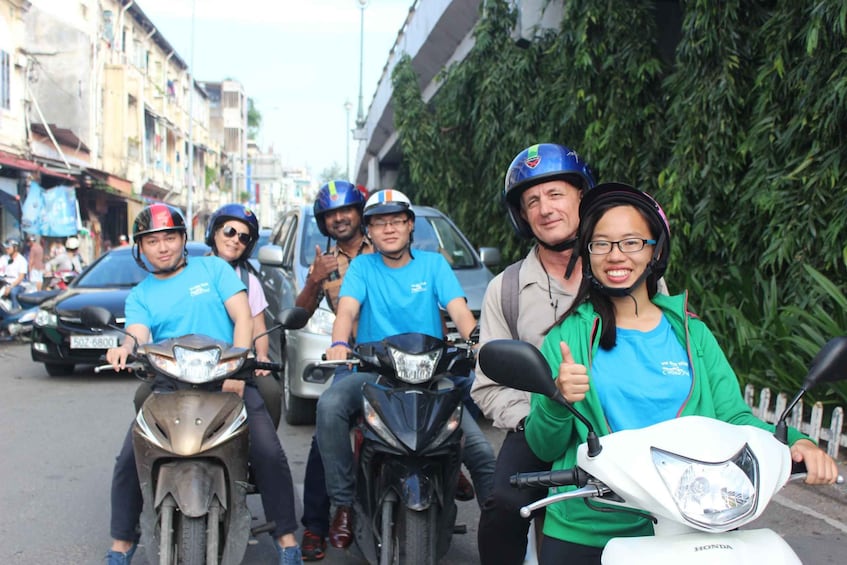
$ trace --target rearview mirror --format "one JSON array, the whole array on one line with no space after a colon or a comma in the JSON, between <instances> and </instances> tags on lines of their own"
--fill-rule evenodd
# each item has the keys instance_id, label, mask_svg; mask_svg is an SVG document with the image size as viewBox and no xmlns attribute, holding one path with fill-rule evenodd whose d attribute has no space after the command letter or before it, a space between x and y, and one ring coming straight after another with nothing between
<instances>
[{"instance_id":1,"label":"rearview mirror","mask_svg":"<svg viewBox=\"0 0 847 565\"><path fill-rule=\"evenodd\" d=\"M553 398L558 392L548 364L538 349L532 345L522 341L501 339L488 342L482 346L478 354L480 366L486 376L498 383L508 387L529 392L538 393Z\"/></svg>"}]
</instances>

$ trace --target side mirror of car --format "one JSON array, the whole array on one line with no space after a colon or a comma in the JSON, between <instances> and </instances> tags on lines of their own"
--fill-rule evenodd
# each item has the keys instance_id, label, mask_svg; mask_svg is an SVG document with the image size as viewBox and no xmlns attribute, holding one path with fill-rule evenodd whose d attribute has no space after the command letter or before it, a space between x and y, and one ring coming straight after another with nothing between
<instances>
[{"instance_id":1,"label":"side mirror of car","mask_svg":"<svg viewBox=\"0 0 847 565\"><path fill-rule=\"evenodd\" d=\"M488 267L494 267L500 264L502 259L499 248L491 247L480 247L479 253L482 263Z\"/></svg>"},{"instance_id":2,"label":"side mirror of car","mask_svg":"<svg viewBox=\"0 0 847 565\"><path fill-rule=\"evenodd\" d=\"M81 321L84 327L93 328L105 328L114 325L114 319L110 311L106 308L95 306L86 306L80 311Z\"/></svg>"}]
</instances>

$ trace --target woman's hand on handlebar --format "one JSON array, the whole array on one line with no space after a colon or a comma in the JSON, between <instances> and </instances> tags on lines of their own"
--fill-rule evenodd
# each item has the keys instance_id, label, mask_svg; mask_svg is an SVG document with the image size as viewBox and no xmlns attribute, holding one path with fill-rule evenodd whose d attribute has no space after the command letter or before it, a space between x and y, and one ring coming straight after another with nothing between
<instances>
[{"instance_id":1,"label":"woman's hand on handlebar","mask_svg":"<svg viewBox=\"0 0 847 565\"><path fill-rule=\"evenodd\" d=\"M258 377L265 377L270 375L272 371L265 369L256 369L253 374ZM260 363L268 363L272 361L265 355L261 356L256 356L256 361Z\"/></svg>"},{"instance_id":2,"label":"woman's hand on handlebar","mask_svg":"<svg viewBox=\"0 0 847 565\"><path fill-rule=\"evenodd\" d=\"M829 455L808 439L800 439L792 445L791 450L792 461L798 463L802 462L805 464L807 473L805 481L808 484L830 484L835 483L839 476L837 464Z\"/></svg>"}]
</instances>

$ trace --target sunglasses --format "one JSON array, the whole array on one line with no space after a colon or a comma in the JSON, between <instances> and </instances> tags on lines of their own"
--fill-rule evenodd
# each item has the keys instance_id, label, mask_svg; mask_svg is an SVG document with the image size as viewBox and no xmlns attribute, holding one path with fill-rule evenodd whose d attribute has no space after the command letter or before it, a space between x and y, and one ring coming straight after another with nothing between
<instances>
[{"instance_id":1,"label":"sunglasses","mask_svg":"<svg viewBox=\"0 0 847 565\"><path fill-rule=\"evenodd\" d=\"M253 240L250 234L246 232L239 232L231 226L225 226L222 230L223 235L227 238L232 238L237 235L240 242L246 246Z\"/></svg>"}]
</instances>

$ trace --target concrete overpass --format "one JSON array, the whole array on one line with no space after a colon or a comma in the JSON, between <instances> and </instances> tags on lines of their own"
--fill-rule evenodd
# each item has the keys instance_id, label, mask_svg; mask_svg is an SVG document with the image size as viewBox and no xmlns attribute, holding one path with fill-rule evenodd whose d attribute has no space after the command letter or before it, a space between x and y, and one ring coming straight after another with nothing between
<instances>
[{"instance_id":1,"label":"concrete overpass","mask_svg":"<svg viewBox=\"0 0 847 565\"><path fill-rule=\"evenodd\" d=\"M354 138L359 140L357 152L352 173L356 183L366 186L370 190L393 187L396 181L401 157L397 135L394 128L394 113L392 103L391 73L403 54L409 54L419 79L424 100L428 103L440 87L434 79L441 70L453 62L462 60L470 50L474 42L472 31L479 18L481 0L416 0L411 8L389 55L366 115L364 129L354 131Z\"/></svg>"},{"instance_id":2,"label":"concrete overpass","mask_svg":"<svg viewBox=\"0 0 847 565\"><path fill-rule=\"evenodd\" d=\"M352 174L355 183L363 185L372 190L392 187L396 183L401 157L397 134L394 128L394 113L392 103L391 73L402 56L408 53L418 77L424 101L429 104L441 85L434 78L444 68L465 58L474 45L473 31L479 19L482 0L415 0L389 55L366 115L364 128L354 131L354 138L359 141ZM514 3L519 17L511 38L519 45L527 45L540 30L559 26L563 13L563 0L522 0Z\"/></svg>"}]
</instances>

